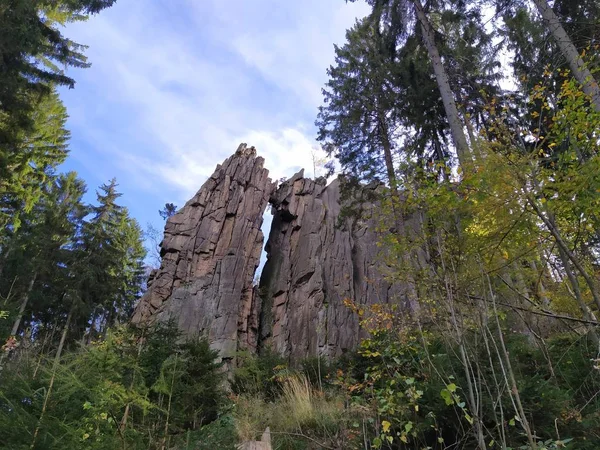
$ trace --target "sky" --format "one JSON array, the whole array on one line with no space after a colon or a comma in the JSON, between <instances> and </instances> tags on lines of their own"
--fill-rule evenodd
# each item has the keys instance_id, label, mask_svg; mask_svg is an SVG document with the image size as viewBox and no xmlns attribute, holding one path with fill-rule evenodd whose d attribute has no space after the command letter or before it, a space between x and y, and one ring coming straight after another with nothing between
<instances>
[{"instance_id":1,"label":"sky","mask_svg":"<svg viewBox=\"0 0 600 450\"><path fill-rule=\"evenodd\" d=\"M361 2L347 3L343 0L309 0L293 1L271 0L118 0L115 5L86 22L70 24L63 33L76 42L90 46L86 51L92 68L70 70L68 74L77 80L75 88L60 92L69 112L68 127L72 134L70 155L62 170L75 170L89 184L88 200L93 200L96 187L116 176L122 203L145 229L149 222L161 230L164 224L157 211L168 201L181 207L201 186L217 165L232 154L241 142L255 146L274 180L292 175L303 167L312 176L312 150L318 148L314 123L318 107L322 102L321 89L327 80L326 69L334 62L334 44L343 45L347 28L369 11L367 5Z\"/></svg>"}]
</instances>

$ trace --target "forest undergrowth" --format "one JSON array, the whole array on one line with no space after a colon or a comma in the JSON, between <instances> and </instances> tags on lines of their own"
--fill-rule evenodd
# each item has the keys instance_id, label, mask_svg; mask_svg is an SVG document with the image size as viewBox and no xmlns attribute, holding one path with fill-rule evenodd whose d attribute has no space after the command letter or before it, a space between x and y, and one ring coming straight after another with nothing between
<instances>
[{"instance_id":1,"label":"forest undergrowth","mask_svg":"<svg viewBox=\"0 0 600 450\"><path fill-rule=\"evenodd\" d=\"M87 186L76 174L59 172L69 152L68 114L57 92L76 83L64 70L89 67L83 47L63 35L67 23L83 20L113 5L114 0L7 1L0 4L0 342L0 449L233 449L239 442L255 439L269 426L274 449L407 449L590 450L600 448L600 96L599 84L600 4L597 0L427 0L367 0L371 12L348 29L345 43L336 47L316 122L319 143L339 166L345 215L364 219L356 194L366 182L376 184L379 264L387 281L404 287L393 303L364 305L349 297L344 304L368 332L357 348L330 360L318 356L290 362L268 350L267 342L258 356L240 352L231 373L203 336L182 337L171 323L133 329L127 323L146 286L144 232L121 202L116 179L100 186L94 204L83 201ZM161 213L165 219L177 209L169 203Z\"/></svg>"}]
</instances>

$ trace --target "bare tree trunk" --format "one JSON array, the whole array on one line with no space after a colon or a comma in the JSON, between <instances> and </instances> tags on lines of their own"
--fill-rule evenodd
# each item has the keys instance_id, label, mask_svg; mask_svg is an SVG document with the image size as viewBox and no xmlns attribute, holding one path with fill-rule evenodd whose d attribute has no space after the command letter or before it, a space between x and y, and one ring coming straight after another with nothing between
<instances>
[{"instance_id":1,"label":"bare tree trunk","mask_svg":"<svg viewBox=\"0 0 600 450\"><path fill-rule=\"evenodd\" d=\"M497 309L495 293L493 291L491 283L488 276L489 291L493 306L494 315L496 322L500 346L504 357L506 370L511 387L511 392L514 398L521 424L527 436L529 447L534 450L538 448L530 425L525 413L521 400L519 391L514 374L509 353L506 347Z\"/></svg>"},{"instance_id":2,"label":"bare tree trunk","mask_svg":"<svg viewBox=\"0 0 600 450\"><path fill-rule=\"evenodd\" d=\"M95 306L92 314L92 318L90 323L90 327L88 331L87 336L84 333L83 339L83 343L87 346L89 346L93 339L94 333L95 330L96 332L96 323L98 315L98 306Z\"/></svg>"},{"instance_id":3,"label":"bare tree trunk","mask_svg":"<svg viewBox=\"0 0 600 450\"><path fill-rule=\"evenodd\" d=\"M127 423L131 404L132 403L128 402L125 409L122 419L119 426L121 433L125 431ZM138 363L141 353L143 346L143 342L144 334L143 332L141 337L140 335L138 346L138 350L136 360L136 364ZM136 376L135 370L132 375L132 379L130 383L129 390L133 390L135 382Z\"/></svg>"},{"instance_id":4,"label":"bare tree trunk","mask_svg":"<svg viewBox=\"0 0 600 450\"><path fill-rule=\"evenodd\" d=\"M456 342L459 348L460 359L465 375L465 379L467 383L467 403L472 414L473 424L473 433L478 443L478 450L486 450L486 446L483 426L481 421L479 395L476 396L476 387L473 382L474 374L467 354L463 332L459 326L455 309L452 283L448 275L448 271L444 260L440 234L437 232L437 242L443 276L447 306L453 329L454 329Z\"/></svg>"},{"instance_id":5,"label":"bare tree trunk","mask_svg":"<svg viewBox=\"0 0 600 450\"><path fill-rule=\"evenodd\" d=\"M588 286L596 306L600 309L600 293L595 281L576 256L569 248L567 244L563 239L561 233L556 224L554 217L551 213L544 213L531 195L526 198L538 216L544 223L554 238L559 248L564 254L573 264Z\"/></svg>"},{"instance_id":6,"label":"bare tree trunk","mask_svg":"<svg viewBox=\"0 0 600 450\"><path fill-rule=\"evenodd\" d=\"M14 339L19 329L25 309L27 306L29 300L30 294L33 288L37 275L35 272L31 279L26 292L24 295L20 305L18 313L11 330L9 339ZM9 354L8 352L3 352L0 356L0 373L2 372L5 360Z\"/></svg>"},{"instance_id":7,"label":"bare tree trunk","mask_svg":"<svg viewBox=\"0 0 600 450\"><path fill-rule=\"evenodd\" d=\"M463 166L471 161L471 154L455 100L454 99L454 94L450 86L448 77L443 65L438 49L435 43L435 36L434 31L426 15L420 0L413 0L417 17L422 29L424 43L426 47L433 66L434 72L450 127L452 136L456 149L459 163Z\"/></svg>"},{"instance_id":8,"label":"bare tree trunk","mask_svg":"<svg viewBox=\"0 0 600 450\"><path fill-rule=\"evenodd\" d=\"M592 102L596 110L600 112L600 88L597 82L581 57L579 53L554 12L546 0L533 0L533 1L557 44L562 54L565 58L575 78L581 85L584 92L591 97Z\"/></svg>"},{"instance_id":9,"label":"bare tree trunk","mask_svg":"<svg viewBox=\"0 0 600 450\"><path fill-rule=\"evenodd\" d=\"M73 313L75 304L72 302L62 333L57 352L54 359L51 378L44 400L41 412L34 433L30 449L34 449L35 445L41 426L43 418L47 409L48 402L51 396L52 391L56 376L56 374L66 339Z\"/></svg>"},{"instance_id":10,"label":"bare tree trunk","mask_svg":"<svg viewBox=\"0 0 600 450\"><path fill-rule=\"evenodd\" d=\"M534 259L529 262L531 267L538 276L538 281L536 284L536 294L544 306L547 307L550 303L544 283L542 279L543 274L545 271L543 268L541 272L537 269L537 265Z\"/></svg>"},{"instance_id":11,"label":"bare tree trunk","mask_svg":"<svg viewBox=\"0 0 600 450\"><path fill-rule=\"evenodd\" d=\"M559 256L566 274L571 285L573 291L572 293L581 311L584 318L589 321L597 321L597 320L594 314L585 302L582 296L578 280L571 267L571 263L563 249L559 245L558 249L559 251ZM596 327L587 325L588 331L596 349L600 349L600 340L596 331Z\"/></svg>"},{"instance_id":12,"label":"bare tree trunk","mask_svg":"<svg viewBox=\"0 0 600 450\"><path fill-rule=\"evenodd\" d=\"M390 188L393 194L397 196L398 192L397 180L393 164L392 147L389 135L389 130L385 120L385 116L380 107L378 106L377 118L382 140L382 144L384 155L384 159Z\"/></svg>"},{"instance_id":13,"label":"bare tree trunk","mask_svg":"<svg viewBox=\"0 0 600 450\"><path fill-rule=\"evenodd\" d=\"M41 366L42 361L43 357L43 353L46 346L48 344L53 340L56 328L56 321L55 321L49 337L48 335L48 330L46 330L42 344L39 352L39 356L36 363L36 366L32 375L32 378L35 379L37 378L37 374Z\"/></svg>"},{"instance_id":14,"label":"bare tree trunk","mask_svg":"<svg viewBox=\"0 0 600 450\"><path fill-rule=\"evenodd\" d=\"M405 225L404 215L401 210L398 183L393 163L392 146L389 134L389 130L382 111L378 109L378 120L381 134L384 157L391 195L392 207L392 212L394 216L396 228L396 232L400 239L404 238L409 239ZM416 312L419 308L418 297L416 283L412 274L410 271L406 271L406 279L408 301L412 312ZM405 252L403 256L403 262L409 267L413 266L409 252Z\"/></svg>"},{"instance_id":15,"label":"bare tree trunk","mask_svg":"<svg viewBox=\"0 0 600 450\"><path fill-rule=\"evenodd\" d=\"M178 356L179 355L175 354L175 363L172 377L170 390L169 394L167 410L167 414L165 422L163 439L162 440L161 450L166 450L166 443L168 432L169 423L171 411L172 399L174 385L177 367Z\"/></svg>"},{"instance_id":16,"label":"bare tree trunk","mask_svg":"<svg viewBox=\"0 0 600 450\"><path fill-rule=\"evenodd\" d=\"M18 313L10 333L11 336L16 336L18 332L23 315L28 303L30 295L33 289L37 276L37 272L35 272L32 277L29 284L26 292L23 297Z\"/></svg>"},{"instance_id":17,"label":"bare tree trunk","mask_svg":"<svg viewBox=\"0 0 600 450\"><path fill-rule=\"evenodd\" d=\"M8 245L6 245L6 251L1 254L0 255L0 279L1 279L4 268L4 266L11 252L11 247Z\"/></svg>"}]
</instances>

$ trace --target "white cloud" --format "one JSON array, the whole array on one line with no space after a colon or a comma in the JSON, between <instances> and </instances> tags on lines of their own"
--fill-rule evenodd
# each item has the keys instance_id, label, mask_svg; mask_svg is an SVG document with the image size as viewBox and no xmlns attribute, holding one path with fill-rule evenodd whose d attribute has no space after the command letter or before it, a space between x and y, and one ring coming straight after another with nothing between
<instances>
[{"instance_id":1,"label":"white cloud","mask_svg":"<svg viewBox=\"0 0 600 450\"><path fill-rule=\"evenodd\" d=\"M256 147L259 154L265 158L265 165L269 170L270 177L274 180L278 180L283 177L288 178L304 167L306 177L314 177L313 154L318 158L322 158L326 155L320 149L314 141L298 130L293 128L287 128L277 132L259 131L251 131L242 136L239 140L250 143ZM317 176L319 176L319 171L317 168Z\"/></svg>"},{"instance_id":2,"label":"white cloud","mask_svg":"<svg viewBox=\"0 0 600 450\"><path fill-rule=\"evenodd\" d=\"M70 124L77 146L72 149L73 157L91 178L113 173L127 192L124 201L135 203L140 196L156 198L156 209L167 200L182 203L195 192L210 173L243 142L254 145L265 159L273 179L290 176L301 167L312 177L311 152L315 146L313 122L321 99L320 90L326 79L325 70L333 61L333 43L343 43L345 29L368 10L361 4L346 4L341 0L308 0L301 2L282 2L278 0L216 0L177 2L120 2L85 23L72 25L65 34L91 47L87 52L93 68L73 74L78 81L77 89L64 95L71 117Z\"/></svg>"},{"instance_id":3,"label":"white cloud","mask_svg":"<svg viewBox=\"0 0 600 450\"><path fill-rule=\"evenodd\" d=\"M354 23L356 17L361 17L368 13L368 6L363 2L347 3L337 0L305 0L301 2L282 2L278 0L254 0L251 7L246 7L251 2L241 2L246 8L241 13L245 19L241 28L236 21L231 21L232 9L229 2L214 0L220 6L215 9L221 24L220 36L224 43L237 52L248 65L258 70L265 79L284 90L296 95L298 99L315 108L322 101L321 88L326 80L325 70L333 61L333 43L343 43L345 30Z\"/></svg>"}]
</instances>

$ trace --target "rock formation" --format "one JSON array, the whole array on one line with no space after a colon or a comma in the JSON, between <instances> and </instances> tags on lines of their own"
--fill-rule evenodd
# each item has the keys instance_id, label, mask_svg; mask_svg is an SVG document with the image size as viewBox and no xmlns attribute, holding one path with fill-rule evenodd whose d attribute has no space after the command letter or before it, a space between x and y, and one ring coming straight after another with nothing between
<instances>
[{"instance_id":1,"label":"rock formation","mask_svg":"<svg viewBox=\"0 0 600 450\"><path fill-rule=\"evenodd\" d=\"M275 187L263 166L264 159L256 156L255 148L241 144L235 154L220 165L190 201L167 221L161 248L162 264L151 277L148 289L134 312L133 323L150 323L156 320L174 320L186 335L206 335L214 349L218 350L223 358L232 358L239 348L256 349L260 307L254 294L253 279L261 254L263 243L261 227L268 200Z\"/></svg>"},{"instance_id":2,"label":"rock formation","mask_svg":"<svg viewBox=\"0 0 600 450\"><path fill-rule=\"evenodd\" d=\"M324 181L305 179L302 171L282 184L270 199L274 217L266 249L268 258L262 273L259 291L262 299L261 344L270 346L279 353L294 359L315 355L333 357L355 347L365 334L359 327L358 318L343 302L347 299L360 306L382 303L387 304L394 302L403 303L405 295L400 284L391 285L384 277L377 247L376 218L372 217L374 205L366 205L360 220L348 218L338 224L341 210L340 193L340 181L336 180L326 186Z\"/></svg>"},{"instance_id":3,"label":"rock formation","mask_svg":"<svg viewBox=\"0 0 600 450\"><path fill-rule=\"evenodd\" d=\"M185 335L206 335L212 346L226 359L232 359L240 348L255 351L268 346L292 360L312 355L336 356L356 346L365 332L360 329L358 317L344 303L345 298L362 306L377 303L405 303L405 293L401 283L390 284L384 275L384 268L378 256L375 205L364 204L366 212L360 220L347 218L340 223L340 182L336 180L327 186L325 180L304 179L303 170L276 189L254 148L241 144L236 153L222 164L187 204L167 221L161 249L162 265L151 277L148 290L139 302L132 320L138 324L173 318ZM268 202L272 205L273 221L266 249L267 259L258 289L252 284L263 246L262 218Z\"/></svg>"}]
</instances>

